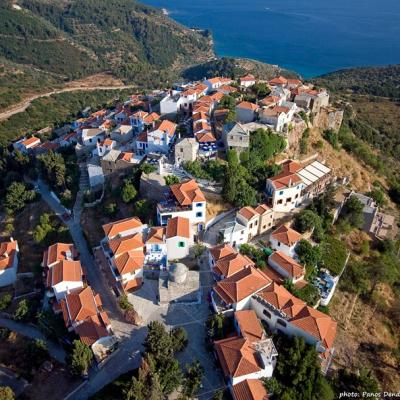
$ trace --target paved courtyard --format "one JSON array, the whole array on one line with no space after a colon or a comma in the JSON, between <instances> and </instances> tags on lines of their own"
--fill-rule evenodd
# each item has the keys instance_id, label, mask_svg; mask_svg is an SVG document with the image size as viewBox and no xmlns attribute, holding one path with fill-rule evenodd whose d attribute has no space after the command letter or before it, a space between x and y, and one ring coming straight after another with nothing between
<instances>
[{"instance_id":1,"label":"paved courtyard","mask_svg":"<svg viewBox=\"0 0 400 400\"><path fill-rule=\"evenodd\" d=\"M188 334L189 342L186 350L177 356L183 367L197 359L201 363L205 370L203 382L203 386L198 396L201 399L211 399L215 390L224 387L224 383L221 371L217 365L212 352L208 352L206 348L206 335L205 322L211 314L208 300L213 280L204 256L200 265L200 279L201 303L192 305L175 303L167 305L158 305L158 280L154 280L146 279L141 289L128 295L130 301L143 319L145 324L155 320L162 322L170 329L180 326L185 328Z\"/></svg>"}]
</instances>

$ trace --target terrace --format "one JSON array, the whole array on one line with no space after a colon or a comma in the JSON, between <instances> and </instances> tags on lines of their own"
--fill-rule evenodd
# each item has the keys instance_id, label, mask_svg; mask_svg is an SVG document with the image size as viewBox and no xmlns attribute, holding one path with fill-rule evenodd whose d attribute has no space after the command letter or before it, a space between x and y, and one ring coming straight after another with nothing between
<instances>
[{"instance_id":1,"label":"terrace","mask_svg":"<svg viewBox=\"0 0 400 400\"><path fill-rule=\"evenodd\" d=\"M169 199L158 203L157 206L159 212L162 213L173 212L177 212L192 211L193 208L192 205L184 206L180 205L177 201L173 199Z\"/></svg>"},{"instance_id":2,"label":"terrace","mask_svg":"<svg viewBox=\"0 0 400 400\"><path fill-rule=\"evenodd\" d=\"M213 291L211 293L211 300L214 311L219 314L232 313L233 313L233 309L231 305L226 304L218 295L218 294Z\"/></svg>"}]
</instances>

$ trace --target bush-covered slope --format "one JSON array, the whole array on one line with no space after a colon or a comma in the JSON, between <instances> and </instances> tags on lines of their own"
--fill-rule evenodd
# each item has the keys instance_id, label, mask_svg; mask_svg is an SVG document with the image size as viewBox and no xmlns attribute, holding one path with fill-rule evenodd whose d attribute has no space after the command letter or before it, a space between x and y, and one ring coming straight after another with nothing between
<instances>
[{"instance_id":1,"label":"bush-covered slope","mask_svg":"<svg viewBox=\"0 0 400 400\"><path fill-rule=\"evenodd\" d=\"M294 72L282 69L280 67L252 60L240 58L223 57L192 66L183 71L183 77L190 80L203 79L204 77L221 76L237 78L246 74L253 74L255 77L263 79L271 79L277 75L282 74L288 77L298 77L298 75Z\"/></svg>"},{"instance_id":2,"label":"bush-covered slope","mask_svg":"<svg viewBox=\"0 0 400 400\"><path fill-rule=\"evenodd\" d=\"M144 85L157 83L181 67L203 61L213 55L210 38L179 25L163 15L159 10L141 4L133 0L21 0L17 3L23 9L16 9L10 0L6 0L0 3L0 55L9 61L21 64L30 65L42 70L60 75L60 79L66 78L71 79L79 78L101 71L109 71L126 81L137 82ZM155 71L162 71L158 75Z\"/></svg>"},{"instance_id":3,"label":"bush-covered slope","mask_svg":"<svg viewBox=\"0 0 400 400\"><path fill-rule=\"evenodd\" d=\"M335 92L342 92L360 94L368 94L378 96L400 99L400 65L391 65L382 67L366 67L346 69L323 75L313 80L317 85L324 86Z\"/></svg>"}]
</instances>

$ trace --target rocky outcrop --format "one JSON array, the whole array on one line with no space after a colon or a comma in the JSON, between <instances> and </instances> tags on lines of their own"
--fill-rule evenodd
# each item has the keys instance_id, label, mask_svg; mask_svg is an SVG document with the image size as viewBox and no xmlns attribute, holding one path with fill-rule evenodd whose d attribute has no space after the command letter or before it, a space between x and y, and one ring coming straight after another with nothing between
<instances>
[{"instance_id":1,"label":"rocky outcrop","mask_svg":"<svg viewBox=\"0 0 400 400\"><path fill-rule=\"evenodd\" d=\"M322 130L332 129L333 131L338 132L341 126L343 119L344 111L337 109L333 107L322 107L318 113L314 116L313 126Z\"/></svg>"}]
</instances>

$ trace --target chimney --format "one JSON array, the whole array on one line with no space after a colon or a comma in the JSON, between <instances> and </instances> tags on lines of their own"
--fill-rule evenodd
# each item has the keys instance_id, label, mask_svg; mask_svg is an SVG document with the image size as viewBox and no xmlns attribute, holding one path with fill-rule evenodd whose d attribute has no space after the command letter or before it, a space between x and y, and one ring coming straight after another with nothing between
<instances>
[{"instance_id":1,"label":"chimney","mask_svg":"<svg viewBox=\"0 0 400 400\"><path fill-rule=\"evenodd\" d=\"M289 182L288 187L291 187L292 185L292 180L293 179L289 178Z\"/></svg>"},{"instance_id":2,"label":"chimney","mask_svg":"<svg viewBox=\"0 0 400 400\"><path fill-rule=\"evenodd\" d=\"M8 258L9 256L7 251L5 251L2 256L5 258Z\"/></svg>"}]
</instances>

